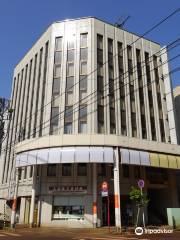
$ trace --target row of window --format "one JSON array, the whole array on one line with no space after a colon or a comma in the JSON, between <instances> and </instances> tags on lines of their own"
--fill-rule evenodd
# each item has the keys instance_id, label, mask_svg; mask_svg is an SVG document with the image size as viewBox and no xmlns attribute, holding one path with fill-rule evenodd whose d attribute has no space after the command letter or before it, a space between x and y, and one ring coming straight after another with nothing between
<instances>
[{"instance_id":1,"label":"row of window","mask_svg":"<svg viewBox=\"0 0 180 240\"><path fill-rule=\"evenodd\" d=\"M74 99L75 67L75 44L73 40L68 40L67 57L67 66L65 98L65 102L64 125L64 134L71 134L73 125L73 107ZM87 33L80 35L80 72L79 95L79 133L87 133L87 106L83 101L87 94L87 59L88 61ZM51 119L50 134L57 134L59 125L59 106L60 104L58 96L60 93L60 88L62 76L61 75L62 58L63 42L63 37L59 37L55 39L55 46L54 69L54 76L52 92L52 98L53 102L51 112Z\"/></svg>"},{"instance_id":2,"label":"row of window","mask_svg":"<svg viewBox=\"0 0 180 240\"><path fill-rule=\"evenodd\" d=\"M33 174L33 166L28 167L20 168L19 167L18 172L19 180L30 178L32 178ZM74 165L69 163L66 163L62 164L62 170L61 175L65 177L71 177L73 174L74 169ZM78 163L77 166L77 176L87 176L88 166L86 163ZM47 165L47 171L46 175L49 177L56 177L58 173L57 170L57 165L55 164L51 164ZM102 177L106 177L108 173L107 165L105 164L98 164L97 167L97 175ZM128 165L122 165L122 173L124 178L129 178L130 176L130 170ZM140 168L139 166L135 166L134 169L134 174L135 178L140 178ZM113 164L110 168L110 174L112 178L113 176ZM40 166L37 166L37 176L41 175L40 174Z\"/></svg>"},{"instance_id":3,"label":"row of window","mask_svg":"<svg viewBox=\"0 0 180 240\"><path fill-rule=\"evenodd\" d=\"M45 46L42 47L29 62L25 66L17 75L14 79L12 102L11 108L18 110L13 112L12 119L11 127L12 131L9 132L8 141L8 147L14 142L18 142L23 140L26 138L34 137L42 135L43 123L44 104L46 80L47 64L49 42L46 42ZM13 165L9 163L11 156L12 152L10 149L9 154L7 151L5 158L3 182L7 182L9 172L9 178L10 176L11 169L8 169ZM38 113L40 107L41 109L39 114L40 118L40 123L37 116ZM40 93L39 89L43 89ZM20 104L22 106L19 108Z\"/></svg>"}]
</instances>

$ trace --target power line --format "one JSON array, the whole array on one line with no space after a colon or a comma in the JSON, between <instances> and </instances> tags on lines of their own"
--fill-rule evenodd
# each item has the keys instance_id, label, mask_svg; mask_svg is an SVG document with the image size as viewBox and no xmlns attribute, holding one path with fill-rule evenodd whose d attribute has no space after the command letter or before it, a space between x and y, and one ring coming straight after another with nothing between
<instances>
[{"instance_id":1,"label":"power line","mask_svg":"<svg viewBox=\"0 0 180 240\"><path fill-rule=\"evenodd\" d=\"M77 101L77 102L70 106L72 106L77 105L78 109L79 109L79 105L80 101L84 101L84 100L97 92L98 94L98 90L95 90L95 91L86 96L82 99ZM179 54L174 57L166 61L158 66L158 68L167 63L179 57L180 57L180 54ZM66 111L64 110L62 111L56 115L45 122L42 124L44 125L49 122L53 119L62 114ZM137 79L138 81L138 77L136 78L131 81L124 84L120 84L122 85L119 87L124 87L131 84L131 83L136 81ZM103 92L104 91L108 90L104 87L109 87L109 83L105 84L103 88L104 88ZM119 79L119 75L117 78L114 78L114 82L115 81ZM141 77L146 76L146 72L145 74L141 75ZM152 72L153 72L155 68L154 68L149 71ZM126 76L124 79L124 80L129 77L130 76ZM34 135L34 134L33 132L30 136L30 137ZM17 142L15 141L14 141L13 145ZM39 131L36 131L37 134L40 130L37 130ZM48 125L47 125L46 128L50 126ZM141 67L142 69L145 65ZM135 74L135 72L132 73ZM40 127L40 126L41 125L37 126ZM73 110L72 113L74 110L73 108ZM124 73L123 75L125 75ZM145 85L144 86L145 88Z\"/></svg>"},{"instance_id":2,"label":"power line","mask_svg":"<svg viewBox=\"0 0 180 240\"><path fill-rule=\"evenodd\" d=\"M168 75L171 74L173 74L179 71L180 71L180 66L176 68L169 72L170 73L165 75L164 79L170 76ZM21 146L27 145L32 142L38 140L34 138L33 138L26 143L22 143ZM94 110L88 113L87 115L91 114L97 111L96 110L95 108ZM60 126L59 125L58 130L64 127L64 125ZM72 121L74 122L78 121L79 118L75 119ZM90 103L91 104L92 104L98 101L96 98L95 101ZM104 105L104 107L108 106L108 103ZM49 134L47 134L42 137L49 136ZM120 99L121 98L117 99L114 101L119 101ZM117 134L110 134L113 135L117 136ZM147 84L147 86L151 85L152 84ZM52 136L58 136L56 135L50 135ZM120 89L118 88L117 88L116 91ZM20 160L23 162L26 162L22 160ZM66 134L64 135L68 135L70 134ZM126 97L128 95L127 93ZM45 129L47 127L46 125Z\"/></svg>"},{"instance_id":3,"label":"power line","mask_svg":"<svg viewBox=\"0 0 180 240\"><path fill-rule=\"evenodd\" d=\"M176 13L180 11L180 8L176 10L169 15L165 18L159 22L154 26L143 34L143 35L138 38L132 43L131 44L131 45L138 41L140 39L153 30L161 24L166 21L171 17L176 14ZM91 73L89 74L91 74L96 71L98 70L96 69ZM103 65L107 63L109 61L107 61L103 63ZM123 52L127 47L124 47L126 48L122 49ZM52 101L48 103L48 104L52 103ZM43 109L46 105L47 107L47 103L44 107L43 105ZM116 55L114 57L118 55L116 53ZM79 82L75 84L75 85L79 83ZM32 117L31 115L30 118ZM64 92L63 94L65 94ZM53 100L54 102L54 99Z\"/></svg>"},{"instance_id":4,"label":"power line","mask_svg":"<svg viewBox=\"0 0 180 240\"><path fill-rule=\"evenodd\" d=\"M131 46L142 38L146 35L152 31L160 25L166 21L180 11L180 8L177 9L170 14L168 16L161 20L147 31L141 35L134 41L130 44L128 45ZM65 94L67 92L62 92L64 93L59 94L52 100L48 103L43 106L38 110L30 116L24 120L23 121L25 121L32 118L32 116L33 116L39 111L40 111L50 104L58 98ZM83 78L77 82L70 87L71 88L66 89L67 91L69 90L78 84L82 81L83 81ZM96 72L99 69L97 68L95 69L85 76L89 76ZM127 46L120 51L120 52L124 52L127 48ZM102 66L108 63L109 62L108 60L103 63L102 62ZM114 59L117 55L118 57L118 53L113 56ZM17 126L22 124L22 120L21 122L16 126L17 128ZM159 52L162 50L157 51ZM176 40L179 41L179 40L180 39Z\"/></svg>"},{"instance_id":5,"label":"power line","mask_svg":"<svg viewBox=\"0 0 180 240\"><path fill-rule=\"evenodd\" d=\"M98 101L97 97L96 100L95 97L96 96L92 96L90 95L92 95L96 92L94 92L85 97L86 98L90 97L91 96L92 97L91 98L87 100L86 104L91 104ZM169 74L164 75L164 79L168 77L170 74L174 74L176 72L180 70L180 67L178 67L169 72ZM24 144L21 142L21 146L24 145L28 144L32 141L36 141L37 140L36 138L32 138L31 140L28 140L28 143L24 143ZM153 84L154 82L155 84L155 80L154 80L152 81L150 82L152 83L148 83L142 86L144 87L142 88L147 87ZM72 110L71 113L74 113L79 111L79 106L78 106ZM63 111L53 117L54 118L55 118L59 116L65 112L66 111ZM114 91L114 92L120 90L121 86L120 88L116 88ZM91 99L92 101L94 98L95 100L94 102L88 103ZM49 124L42 129L45 129L51 125ZM133 91L136 92L140 89L138 88L137 88ZM115 101L119 101L121 97L118 99L113 100ZM78 119L71 121L73 122L77 121L79 118ZM65 125L61 126L58 130L62 128L63 127L65 127L63 126ZM43 137L50 134L48 133L45 135L43 135ZM126 97L130 94L129 93L124 96ZM107 94L104 98L109 96L109 94ZM103 107L108 106L108 104L104 105L103 106ZM46 123L50 122L51 119L46 122ZM180 57L180 54L175 57ZM98 110L96 109L93 111L95 112ZM125 86L129 84L124 84L126 85L122 85ZM165 63L165 64L169 62L168 61L166 62ZM154 69L153 69L150 71L154 71ZM143 75L141 76L143 76L147 75L145 74ZM76 103L73 105L77 105L77 103ZM84 99L81 100L84 101ZM77 110L74 109L78 108L77 109ZM36 131L39 132L39 131L40 130ZM33 136L33 135L34 134L30 135ZM56 136L55 134L54 136Z\"/></svg>"},{"instance_id":6,"label":"power line","mask_svg":"<svg viewBox=\"0 0 180 240\"><path fill-rule=\"evenodd\" d=\"M91 74L87 74L84 79L83 77L82 79L81 79L70 87L66 89L66 91L60 94L58 94L48 103L43 107L44 108L50 104L51 103L55 102L55 100L62 96L76 85L78 84ZM178 46L179 44L180 46L180 39L178 39L174 41L167 45L167 47L169 51ZM38 114L36 113L38 112L41 111L42 108L38 109L35 114L34 112L32 115L23 120L14 127L13 129L15 129L24 122L29 119L33 117L33 115ZM163 50L160 49L151 56L148 58L150 59L155 55ZM158 55L158 57L163 56L161 55L166 54L167 50L166 52L161 53L163 54ZM137 66L138 65L136 65L131 68L136 70ZM128 70L122 74L123 76L129 72ZM39 127L45 123L42 123L37 126L38 127ZM141 64L145 63L145 61L141 61ZM148 62L150 63L154 60L152 58L152 60ZM177 42L177 45L173 46L176 42ZM144 65L142 65L142 68L146 66ZM11 127L10 132L12 129ZM132 83L134 81L133 79ZM113 57L115 57L114 55ZM135 73L134 71L133 73ZM17 133L16 134L17 136Z\"/></svg>"}]
</instances>

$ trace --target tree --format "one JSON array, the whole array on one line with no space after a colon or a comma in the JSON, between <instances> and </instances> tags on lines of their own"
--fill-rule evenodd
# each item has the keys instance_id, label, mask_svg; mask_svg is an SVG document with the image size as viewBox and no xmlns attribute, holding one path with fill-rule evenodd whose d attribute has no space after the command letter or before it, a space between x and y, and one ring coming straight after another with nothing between
<instances>
[{"instance_id":1,"label":"tree","mask_svg":"<svg viewBox=\"0 0 180 240\"><path fill-rule=\"evenodd\" d=\"M131 189L130 193L129 194L130 199L134 202L135 202L137 209L137 213L136 226L137 228L139 218L140 210L142 209L144 214L144 210L144 209L148 204L150 200L148 199L147 194L143 193L142 190L136 187L132 186ZM144 215L143 216L143 222L145 228L145 226Z\"/></svg>"}]
</instances>

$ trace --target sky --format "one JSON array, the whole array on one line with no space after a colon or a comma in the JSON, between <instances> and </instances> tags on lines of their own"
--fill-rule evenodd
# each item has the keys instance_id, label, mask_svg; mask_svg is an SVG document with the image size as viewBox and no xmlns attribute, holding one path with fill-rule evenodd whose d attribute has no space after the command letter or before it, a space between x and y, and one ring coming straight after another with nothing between
<instances>
[{"instance_id":1,"label":"sky","mask_svg":"<svg viewBox=\"0 0 180 240\"><path fill-rule=\"evenodd\" d=\"M41 34L46 30L49 25L55 21L60 20L89 16L93 16L114 24L120 18L130 16L124 27L126 29L137 34L142 34L168 15L176 9L180 7L180 0L110 0L30 0L0 0L0 97L10 98L13 70L15 66L36 41ZM180 12L146 36L147 38L157 42L164 46L180 37ZM180 72L177 72L171 76L173 87L180 85ZM180 57L170 63L170 69L172 70L180 66ZM169 53L170 58L180 54L180 46Z\"/></svg>"}]
</instances>

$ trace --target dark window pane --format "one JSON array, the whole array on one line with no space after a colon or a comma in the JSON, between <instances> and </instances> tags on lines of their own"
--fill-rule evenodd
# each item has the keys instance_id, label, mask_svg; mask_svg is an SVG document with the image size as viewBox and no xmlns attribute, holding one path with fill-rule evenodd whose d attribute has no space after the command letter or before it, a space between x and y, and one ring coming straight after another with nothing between
<instances>
[{"instance_id":1,"label":"dark window pane","mask_svg":"<svg viewBox=\"0 0 180 240\"><path fill-rule=\"evenodd\" d=\"M62 164L62 176L71 176L71 171L72 165L68 163L64 164Z\"/></svg>"}]
</instances>

